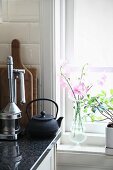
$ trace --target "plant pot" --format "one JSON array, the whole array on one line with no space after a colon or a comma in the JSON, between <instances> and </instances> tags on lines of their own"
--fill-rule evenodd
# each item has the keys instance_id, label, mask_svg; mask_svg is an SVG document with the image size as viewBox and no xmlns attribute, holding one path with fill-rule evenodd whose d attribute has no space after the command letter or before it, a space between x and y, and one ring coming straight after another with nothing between
<instances>
[{"instance_id":1,"label":"plant pot","mask_svg":"<svg viewBox=\"0 0 113 170\"><path fill-rule=\"evenodd\" d=\"M107 155L113 155L113 127L108 127L107 125L106 130L106 146L105 151Z\"/></svg>"}]
</instances>

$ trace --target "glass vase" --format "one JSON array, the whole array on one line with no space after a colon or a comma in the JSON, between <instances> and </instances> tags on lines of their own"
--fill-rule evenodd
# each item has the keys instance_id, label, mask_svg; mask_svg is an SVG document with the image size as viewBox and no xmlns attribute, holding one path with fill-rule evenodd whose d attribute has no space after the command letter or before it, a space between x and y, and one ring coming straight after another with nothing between
<instances>
[{"instance_id":1,"label":"glass vase","mask_svg":"<svg viewBox=\"0 0 113 170\"><path fill-rule=\"evenodd\" d=\"M74 111L73 119L72 124L70 130L70 140L74 143L78 145L81 143L83 143L87 138L85 131L84 120L82 118L82 114L81 105L80 101L77 101L76 104L73 109Z\"/></svg>"}]
</instances>

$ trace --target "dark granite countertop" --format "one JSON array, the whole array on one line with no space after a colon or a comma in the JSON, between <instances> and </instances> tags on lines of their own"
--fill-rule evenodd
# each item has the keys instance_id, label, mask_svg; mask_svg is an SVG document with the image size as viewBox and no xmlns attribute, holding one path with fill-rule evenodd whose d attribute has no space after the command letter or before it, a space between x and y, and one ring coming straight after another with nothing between
<instances>
[{"instance_id":1,"label":"dark granite countertop","mask_svg":"<svg viewBox=\"0 0 113 170\"><path fill-rule=\"evenodd\" d=\"M22 136L16 141L0 141L0 170L36 170L37 168L54 145L60 137L62 132L58 131L57 135L52 138L46 139L34 139L23 136Z\"/></svg>"}]
</instances>

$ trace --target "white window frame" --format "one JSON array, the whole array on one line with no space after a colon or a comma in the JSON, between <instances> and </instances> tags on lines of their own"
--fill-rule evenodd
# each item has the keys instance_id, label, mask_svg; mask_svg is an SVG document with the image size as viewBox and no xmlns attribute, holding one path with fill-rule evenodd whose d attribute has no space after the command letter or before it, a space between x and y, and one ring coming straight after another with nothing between
<instances>
[{"instance_id":1,"label":"white window frame","mask_svg":"<svg viewBox=\"0 0 113 170\"><path fill-rule=\"evenodd\" d=\"M55 5L55 32L54 30L55 36L55 49L56 65L58 64L59 66L59 59L64 59L62 60L68 59L68 57L74 54L74 46L69 44L74 41L74 35L73 37L74 31L74 19L70 20L69 18L72 18L74 15L74 0L60 0L62 1L56 0L57 8ZM58 101L60 108L60 115L63 116L64 116L64 119L62 125L62 129L63 133L62 134L61 143L70 143L70 142L67 137L69 134L69 132L66 132L65 128L65 107L61 107L64 106L65 106L65 91L60 90L60 88L58 82L60 80L57 80L56 83L56 100ZM100 131L100 134L95 131L94 132L92 131L94 133L87 133L88 139L91 139L86 143L84 144L88 145L99 145L104 146L105 144L105 135L104 133ZM67 15L68 20L65 20L65 15ZM92 123L88 126L92 127ZM70 50L73 53L71 54L70 55ZM108 68L108 70L111 69L112 71L112 68ZM55 73L59 74L58 72ZM68 6L68 8L65 7ZM58 14L59 11L59 16ZM72 44L74 44L73 42Z\"/></svg>"},{"instance_id":2,"label":"white window frame","mask_svg":"<svg viewBox=\"0 0 113 170\"><path fill-rule=\"evenodd\" d=\"M53 89L54 85L54 83L53 83L55 78L54 78L55 73L54 64L54 59L53 55L54 51L54 43L53 38L54 38L53 34L54 28L53 20L54 12L54 1L52 0L41 0L40 3L40 41L41 39L40 47L41 65L41 71L40 75L41 79L41 87L40 96L45 98L49 98L54 100L55 98L55 94ZM45 106L49 112L52 112L53 110L52 104L51 109L50 108L49 109L50 105L48 107L47 103L43 103L47 106Z\"/></svg>"},{"instance_id":3,"label":"white window frame","mask_svg":"<svg viewBox=\"0 0 113 170\"><path fill-rule=\"evenodd\" d=\"M2 0L0 0L0 24L2 21Z\"/></svg>"}]
</instances>

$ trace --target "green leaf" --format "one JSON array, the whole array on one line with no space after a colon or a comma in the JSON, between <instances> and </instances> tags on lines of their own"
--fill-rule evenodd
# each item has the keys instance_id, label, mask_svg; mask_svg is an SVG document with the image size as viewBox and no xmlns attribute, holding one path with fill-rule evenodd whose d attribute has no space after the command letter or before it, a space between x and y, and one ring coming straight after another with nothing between
<instances>
[{"instance_id":1,"label":"green leaf","mask_svg":"<svg viewBox=\"0 0 113 170\"><path fill-rule=\"evenodd\" d=\"M110 89L110 93L113 97L113 89Z\"/></svg>"},{"instance_id":2,"label":"green leaf","mask_svg":"<svg viewBox=\"0 0 113 170\"><path fill-rule=\"evenodd\" d=\"M93 107L92 110L93 113L95 113L97 109L95 108L97 107Z\"/></svg>"},{"instance_id":3,"label":"green leaf","mask_svg":"<svg viewBox=\"0 0 113 170\"><path fill-rule=\"evenodd\" d=\"M86 108L84 108L84 113L87 113L88 109Z\"/></svg>"},{"instance_id":4,"label":"green leaf","mask_svg":"<svg viewBox=\"0 0 113 170\"><path fill-rule=\"evenodd\" d=\"M109 110L113 111L113 108L109 107Z\"/></svg>"},{"instance_id":5,"label":"green leaf","mask_svg":"<svg viewBox=\"0 0 113 170\"><path fill-rule=\"evenodd\" d=\"M92 116L90 117L92 122L96 121L95 120L95 116L94 115L90 115Z\"/></svg>"}]
</instances>

